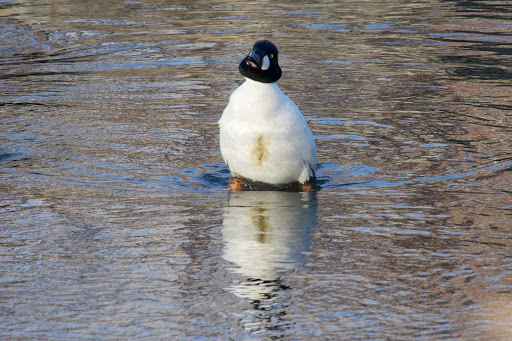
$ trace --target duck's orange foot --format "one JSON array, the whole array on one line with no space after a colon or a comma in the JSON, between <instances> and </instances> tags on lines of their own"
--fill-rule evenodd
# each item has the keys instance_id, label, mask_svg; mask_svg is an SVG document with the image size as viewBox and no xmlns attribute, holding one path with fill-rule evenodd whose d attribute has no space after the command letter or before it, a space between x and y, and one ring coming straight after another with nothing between
<instances>
[{"instance_id":1,"label":"duck's orange foot","mask_svg":"<svg viewBox=\"0 0 512 341\"><path fill-rule=\"evenodd\" d=\"M230 191L242 191L244 187L244 183L241 179L237 178L230 178L228 181L228 186Z\"/></svg>"},{"instance_id":2,"label":"duck's orange foot","mask_svg":"<svg viewBox=\"0 0 512 341\"><path fill-rule=\"evenodd\" d=\"M315 191L317 189L315 185L313 183L309 182L304 182L306 183L299 184L299 191L302 192L306 192Z\"/></svg>"}]
</instances>

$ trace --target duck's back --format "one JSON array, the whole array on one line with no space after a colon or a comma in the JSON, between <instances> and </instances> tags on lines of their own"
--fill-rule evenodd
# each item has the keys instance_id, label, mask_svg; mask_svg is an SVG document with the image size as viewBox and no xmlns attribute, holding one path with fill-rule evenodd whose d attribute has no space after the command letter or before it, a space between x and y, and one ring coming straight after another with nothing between
<instances>
[{"instance_id":1,"label":"duck's back","mask_svg":"<svg viewBox=\"0 0 512 341\"><path fill-rule=\"evenodd\" d=\"M220 146L222 155L233 175L272 184L283 184L295 182L305 183L313 176L316 169L316 149L312 133L302 114L295 104L281 91L276 83L261 83L247 79L230 97L228 105L219 121L220 129Z\"/></svg>"}]
</instances>

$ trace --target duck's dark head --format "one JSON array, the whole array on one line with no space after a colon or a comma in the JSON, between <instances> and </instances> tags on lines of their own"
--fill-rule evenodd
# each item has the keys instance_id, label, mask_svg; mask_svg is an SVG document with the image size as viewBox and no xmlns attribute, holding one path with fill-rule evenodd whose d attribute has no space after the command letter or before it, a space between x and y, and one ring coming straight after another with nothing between
<instances>
[{"instance_id":1,"label":"duck's dark head","mask_svg":"<svg viewBox=\"0 0 512 341\"><path fill-rule=\"evenodd\" d=\"M269 83L276 82L281 76L282 72L278 63L278 51L275 45L271 42L267 40L260 40L254 45L253 49L242 61L239 66L239 71L243 76L262 83Z\"/></svg>"}]
</instances>

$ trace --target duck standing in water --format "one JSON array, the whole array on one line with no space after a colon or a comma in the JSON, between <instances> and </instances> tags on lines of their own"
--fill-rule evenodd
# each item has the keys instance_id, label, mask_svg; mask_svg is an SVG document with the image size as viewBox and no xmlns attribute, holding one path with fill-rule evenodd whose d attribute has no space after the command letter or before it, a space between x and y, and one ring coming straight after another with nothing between
<instances>
[{"instance_id":1,"label":"duck standing in water","mask_svg":"<svg viewBox=\"0 0 512 341\"><path fill-rule=\"evenodd\" d=\"M276 82L280 79L282 72L278 63L278 51L275 45L268 40L257 41L251 52L239 64L239 71L247 80L232 93L219 121L220 131L220 147L223 158L233 176L228 183L231 191L250 189L299 190L306 191L314 188L317 159L315 142L311 131L303 115L294 102L282 92Z\"/></svg>"}]
</instances>

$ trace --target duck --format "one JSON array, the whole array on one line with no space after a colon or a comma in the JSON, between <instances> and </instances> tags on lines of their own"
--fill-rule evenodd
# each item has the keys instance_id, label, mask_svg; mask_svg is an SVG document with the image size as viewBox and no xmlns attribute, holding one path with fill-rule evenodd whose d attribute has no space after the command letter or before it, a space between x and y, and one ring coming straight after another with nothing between
<instances>
[{"instance_id":1,"label":"duck","mask_svg":"<svg viewBox=\"0 0 512 341\"><path fill-rule=\"evenodd\" d=\"M231 95L218 123L221 156L232 174L228 184L230 191L253 190L259 189L311 191L315 189L315 175L317 167L317 154L315 142L312 132L304 116L295 103L281 91L277 83L282 74L278 59L279 52L276 46L268 40L260 40L255 43L251 52L239 63L239 71L245 80Z\"/></svg>"}]
</instances>

